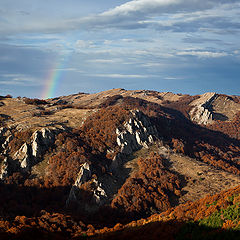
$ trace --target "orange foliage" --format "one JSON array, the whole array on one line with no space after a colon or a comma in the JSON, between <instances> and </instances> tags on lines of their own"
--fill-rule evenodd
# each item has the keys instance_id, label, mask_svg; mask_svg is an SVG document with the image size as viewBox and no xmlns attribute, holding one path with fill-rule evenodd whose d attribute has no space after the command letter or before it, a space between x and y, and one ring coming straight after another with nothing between
<instances>
[{"instance_id":1,"label":"orange foliage","mask_svg":"<svg viewBox=\"0 0 240 240\"><path fill-rule=\"evenodd\" d=\"M80 130L82 133L81 135L87 144L89 144L93 148L98 150L103 153L108 149L112 149L116 148L116 128L121 126L129 117L129 112L120 107L115 106L104 109L102 109L97 112L89 117L85 122L83 126Z\"/></svg>"},{"instance_id":2,"label":"orange foliage","mask_svg":"<svg viewBox=\"0 0 240 240\"><path fill-rule=\"evenodd\" d=\"M13 140L9 143L9 146L12 153L16 152L26 141L28 143L30 140L32 135L32 131L31 130L27 130L25 131L19 131L15 132Z\"/></svg>"},{"instance_id":3,"label":"orange foliage","mask_svg":"<svg viewBox=\"0 0 240 240\"><path fill-rule=\"evenodd\" d=\"M197 96L183 95L179 100L171 102L169 101L163 101L163 103L162 103L165 107L177 110L182 113L185 117L189 118L189 113L192 108L191 104L190 106L189 104L193 101L200 97L201 96L195 95Z\"/></svg>"},{"instance_id":4,"label":"orange foliage","mask_svg":"<svg viewBox=\"0 0 240 240\"><path fill-rule=\"evenodd\" d=\"M117 196L113 200L111 205L115 208L120 209L124 209L126 212L134 214L134 216L144 216L156 211L162 211L167 209L171 206L171 202L170 198L177 198L175 190L180 190L180 181L177 176L166 169L164 165L164 161L159 155L151 154L148 158L144 159L140 158L138 161L139 170L135 173L130 176L124 184L119 190Z\"/></svg>"},{"instance_id":5,"label":"orange foliage","mask_svg":"<svg viewBox=\"0 0 240 240\"><path fill-rule=\"evenodd\" d=\"M210 129L221 132L227 135L232 138L234 138L240 140L240 112L238 112L235 116L233 120L231 121L215 121L217 122L207 127Z\"/></svg>"}]
</instances>

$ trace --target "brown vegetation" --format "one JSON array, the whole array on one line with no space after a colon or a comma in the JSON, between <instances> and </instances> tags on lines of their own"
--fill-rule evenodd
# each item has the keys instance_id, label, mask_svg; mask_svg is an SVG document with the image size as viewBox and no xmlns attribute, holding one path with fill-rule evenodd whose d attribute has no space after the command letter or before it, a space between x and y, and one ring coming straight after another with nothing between
<instances>
[{"instance_id":1,"label":"brown vegetation","mask_svg":"<svg viewBox=\"0 0 240 240\"><path fill-rule=\"evenodd\" d=\"M148 158L144 159L140 158L138 161L139 170L129 177L122 187L119 189L118 193L111 203L111 206L119 210L123 210L131 216L135 218L141 216L146 216L155 212L163 211L169 208L177 198L180 194L180 180L178 176L168 170L164 165L164 159L160 156L155 154L151 154Z\"/></svg>"},{"instance_id":2,"label":"brown vegetation","mask_svg":"<svg viewBox=\"0 0 240 240\"><path fill-rule=\"evenodd\" d=\"M43 100L35 98L34 99L28 98L23 98L23 100L26 104L37 105L45 105L49 103L45 100Z\"/></svg>"},{"instance_id":3,"label":"brown vegetation","mask_svg":"<svg viewBox=\"0 0 240 240\"><path fill-rule=\"evenodd\" d=\"M24 143L29 143L30 140L32 135L32 131L31 130L28 130L24 131L18 131L14 133L14 136L12 140L9 144L9 145L11 152L11 153L15 153Z\"/></svg>"},{"instance_id":4,"label":"brown vegetation","mask_svg":"<svg viewBox=\"0 0 240 240\"><path fill-rule=\"evenodd\" d=\"M209 196L194 203L190 202L172 209L173 205L177 204L178 197L182 194L180 177L175 173L171 172L161 156L152 154L146 159L138 158L138 170L132 173L113 198L110 206L105 206L97 213L99 217L95 218L95 225L86 225L79 221L87 218L81 215L76 220L65 213L65 203L71 187L75 180L83 163L88 162L91 166L94 174L98 177L106 173L110 175L108 168L119 149L116 143L116 128L121 128L122 124L130 118L130 110L138 109L148 115L151 121L157 128L160 137L164 144L169 145L174 152L191 156L210 165L238 175L240 174L239 154L240 150L239 136L240 122L240 114L238 113L232 122L223 122L219 121L208 129L194 124L188 119L189 103L198 97L184 96L177 102L164 102L164 106L137 98L115 95L107 99L96 112L87 117L83 125L73 129L69 129L57 135L54 143L43 156L43 161L48 162L48 166L44 170L45 175L38 177L33 174L16 172L7 178L4 184L0 184L0 216L0 232L8 232L6 236L21 236L24 240L25 232L32 236L30 231L35 231L42 237L52 233L55 238L68 238L89 237L95 234L105 234L111 231L113 235L101 235L102 239L120 239L116 231L123 231L126 238L140 239L142 234L142 239L148 239L152 231L156 231L155 237L164 236L165 239L174 239L186 221L195 221L196 225L221 209L226 209L239 201L240 187L215 196ZM14 137L10 144L12 155L25 143L29 143L33 130L28 130L14 133ZM222 218L221 228L238 228L240 219L235 220ZM91 180L82 185L82 194L85 201L90 199L88 193L91 188ZM120 222L113 228L102 228L98 231L94 228L105 221L113 223ZM48 104L46 100L30 99L24 103L37 105ZM156 214L147 219L136 220L140 217L167 210L161 214ZM126 218L120 218L124 215L135 221L126 225L122 225ZM84 104L77 106L74 107L84 108ZM154 93L148 93L152 96L158 95ZM103 217L111 215L108 220ZM43 208L48 212L40 212ZM162 221L155 225L154 221ZM239 98L234 98L235 103ZM45 111L45 108L37 110ZM40 115L44 115L44 111Z\"/></svg>"},{"instance_id":5,"label":"brown vegetation","mask_svg":"<svg viewBox=\"0 0 240 240\"><path fill-rule=\"evenodd\" d=\"M171 102L169 101L164 101L163 100L162 105L168 108L174 109L182 113L185 117L189 118L189 113L192 108L193 107L189 104L193 101L199 98L201 96L197 96L183 95L179 100Z\"/></svg>"},{"instance_id":6,"label":"brown vegetation","mask_svg":"<svg viewBox=\"0 0 240 240\"><path fill-rule=\"evenodd\" d=\"M94 149L98 149L99 151L103 153L110 149L116 149L116 128L121 126L129 117L129 112L121 107L115 106L104 109L101 109L87 119L84 124L80 130L82 133L83 138L86 143Z\"/></svg>"},{"instance_id":7,"label":"brown vegetation","mask_svg":"<svg viewBox=\"0 0 240 240\"><path fill-rule=\"evenodd\" d=\"M2 100L8 98L12 98L12 95L9 94L5 96L0 96L0 100Z\"/></svg>"},{"instance_id":8,"label":"brown vegetation","mask_svg":"<svg viewBox=\"0 0 240 240\"><path fill-rule=\"evenodd\" d=\"M231 121L217 121L213 124L207 127L210 129L221 132L227 135L232 138L234 138L240 140L240 112L238 112L235 116L233 120Z\"/></svg>"}]
</instances>

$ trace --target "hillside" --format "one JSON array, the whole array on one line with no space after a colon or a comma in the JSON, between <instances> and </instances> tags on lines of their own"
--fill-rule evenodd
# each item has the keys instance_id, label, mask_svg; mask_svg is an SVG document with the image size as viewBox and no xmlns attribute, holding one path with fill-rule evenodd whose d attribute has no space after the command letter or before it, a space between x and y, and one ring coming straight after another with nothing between
<instances>
[{"instance_id":1,"label":"hillside","mask_svg":"<svg viewBox=\"0 0 240 240\"><path fill-rule=\"evenodd\" d=\"M240 220L238 215L240 176L240 97L211 93L193 96L166 92L162 93L148 90L130 91L122 89L114 89L94 94L81 93L45 100L22 98L0 97L0 190L1 194L0 205L0 232L3 239L29 239L33 237L39 239L46 237L54 239L78 239L94 235L92 239L121 239L129 237L133 239L156 239L160 236L166 236L170 239L191 239L190 235L195 234L192 239L200 239L198 232L204 234L211 233L212 239L218 232L229 234L229 228L234 238L238 233Z\"/></svg>"}]
</instances>

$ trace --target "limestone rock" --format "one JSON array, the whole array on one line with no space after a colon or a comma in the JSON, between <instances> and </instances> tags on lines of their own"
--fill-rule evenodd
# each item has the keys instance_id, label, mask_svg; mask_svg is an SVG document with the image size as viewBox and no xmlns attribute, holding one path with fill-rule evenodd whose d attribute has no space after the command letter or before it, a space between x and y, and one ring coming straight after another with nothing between
<instances>
[{"instance_id":1,"label":"limestone rock","mask_svg":"<svg viewBox=\"0 0 240 240\"><path fill-rule=\"evenodd\" d=\"M2 137L3 136L5 132L7 132L8 129L5 127L1 127L0 130L0 137Z\"/></svg>"},{"instance_id":2,"label":"limestone rock","mask_svg":"<svg viewBox=\"0 0 240 240\"><path fill-rule=\"evenodd\" d=\"M93 198L96 204L100 206L104 204L106 202L107 196L106 192L105 191L102 187L101 183L100 183L96 180L93 181L93 182L95 185L95 190L93 192Z\"/></svg>"},{"instance_id":3,"label":"limestone rock","mask_svg":"<svg viewBox=\"0 0 240 240\"><path fill-rule=\"evenodd\" d=\"M28 150L29 148L27 144L28 143L24 143L16 153L14 154L13 159L16 160L20 160L24 159L27 154L28 154Z\"/></svg>"},{"instance_id":4,"label":"limestone rock","mask_svg":"<svg viewBox=\"0 0 240 240\"><path fill-rule=\"evenodd\" d=\"M101 184L101 182L100 184L96 178L92 180L91 179L92 175L91 171L90 166L88 163L84 163L81 168L79 172L78 176L74 184L71 189L69 196L66 202L66 206L68 206L72 203L77 203L75 204L81 205L81 207L84 211L91 212L96 210L102 205L106 202L107 197L106 193ZM80 189L81 185L90 180L91 180L91 189L92 194L91 197L90 201L88 202L82 200L81 191Z\"/></svg>"},{"instance_id":5,"label":"limestone rock","mask_svg":"<svg viewBox=\"0 0 240 240\"><path fill-rule=\"evenodd\" d=\"M30 153L31 155L30 149L27 143L24 143L16 153L14 154L13 159L14 160L19 162L21 168L27 170L31 167L30 158Z\"/></svg>"},{"instance_id":6,"label":"limestone rock","mask_svg":"<svg viewBox=\"0 0 240 240\"><path fill-rule=\"evenodd\" d=\"M203 125L211 124L213 121L213 114L211 110L211 105L217 96L217 94L215 93L206 93L202 95L200 95L202 96L191 103L191 104L193 107L191 111L189 113L192 121L193 121L199 124L205 124Z\"/></svg>"},{"instance_id":7,"label":"limestone rock","mask_svg":"<svg viewBox=\"0 0 240 240\"><path fill-rule=\"evenodd\" d=\"M69 205L71 201L72 202L76 202L78 201L78 197L77 197L79 190L79 189L83 183L87 182L91 178L92 174L91 175L90 165L88 163L84 163L81 168L79 172L78 176L74 184L71 189L69 196L67 200L66 205Z\"/></svg>"},{"instance_id":8,"label":"limestone rock","mask_svg":"<svg viewBox=\"0 0 240 240\"><path fill-rule=\"evenodd\" d=\"M13 136L11 135L9 135L6 139L4 143L2 144L2 148L5 149L8 147L8 144L11 143L9 142L13 140Z\"/></svg>"},{"instance_id":9,"label":"limestone rock","mask_svg":"<svg viewBox=\"0 0 240 240\"><path fill-rule=\"evenodd\" d=\"M8 177L8 169L9 163L8 165L8 160L9 159L5 158L2 164L0 174L0 179L3 180L7 177Z\"/></svg>"},{"instance_id":10,"label":"limestone rock","mask_svg":"<svg viewBox=\"0 0 240 240\"><path fill-rule=\"evenodd\" d=\"M128 122L124 123L123 128L122 130L121 130L117 128L116 131L117 137L116 142L117 140L117 145L120 147L120 151L115 157L110 167L113 170L117 168L122 164L122 160L124 157L124 155L128 155L138 150L143 147L148 149L148 145L158 138L158 133L156 128L151 122L148 116L145 115L145 114L138 110L133 110L135 111L131 111L131 116Z\"/></svg>"},{"instance_id":11,"label":"limestone rock","mask_svg":"<svg viewBox=\"0 0 240 240\"><path fill-rule=\"evenodd\" d=\"M81 168L79 172L78 176L74 184L74 186L80 187L82 184L90 179L92 175L91 173L90 166L88 163L84 163Z\"/></svg>"},{"instance_id":12,"label":"limestone rock","mask_svg":"<svg viewBox=\"0 0 240 240\"><path fill-rule=\"evenodd\" d=\"M55 137L54 136L55 134L50 130L46 128L43 128L43 129L35 131L32 136L33 137L32 146L32 153L33 157L37 157L41 156L41 155L49 146L50 145L54 142Z\"/></svg>"},{"instance_id":13,"label":"limestone rock","mask_svg":"<svg viewBox=\"0 0 240 240\"><path fill-rule=\"evenodd\" d=\"M13 155L11 163L11 168L13 168L14 169L9 169L10 172L19 171L30 171L33 166L38 163L42 161L42 156L45 152L55 140L55 135L57 130L52 130L45 128L43 128L43 129L35 131L32 136L30 140L30 143L24 143L17 152ZM5 150L4 151L6 154L8 149L7 147L8 143L14 138L11 134L5 141L2 146Z\"/></svg>"}]
</instances>

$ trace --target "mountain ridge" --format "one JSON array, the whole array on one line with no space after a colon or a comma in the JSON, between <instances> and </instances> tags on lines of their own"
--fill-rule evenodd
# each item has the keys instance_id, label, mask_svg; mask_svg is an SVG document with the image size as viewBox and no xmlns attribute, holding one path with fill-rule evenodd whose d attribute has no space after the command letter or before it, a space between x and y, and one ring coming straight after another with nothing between
<instances>
[{"instance_id":1,"label":"mountain ridge","mask_svg":"<svg viewBox=\"0 0 240 240\"><path fill-rule=\"evenodd\" d=\"M121 89L114 89L94 94L86 94L82 93L45 100L22 98L1 97L0 160L0 188L4 197L2 201L1 217L8 220L11 227L17 217L23 215L29 217L36 216L41 219L41 210L51 211L47 218L51 220L55 212L61 219L69 214L75 219L91 223L96 227L113 225L118 222L122 224L168 210L188 201L196 201L209 192L213 194L240 185L240 141L240 97L213 93L208 93L193 96L144 90L132 91ZM77 228L69 227L68 236L87 234L75 224ZM25 197L16 189L22 189L26 193ZM38 201L46 196L47 201ZM16 193L11 193L9 189L15 189ZM19 197L23 202L15 202ZM4 225L2 232L6 231L6 226ZM50 230L57 234L57 229Z\"/></svg>"}]
</instances>

